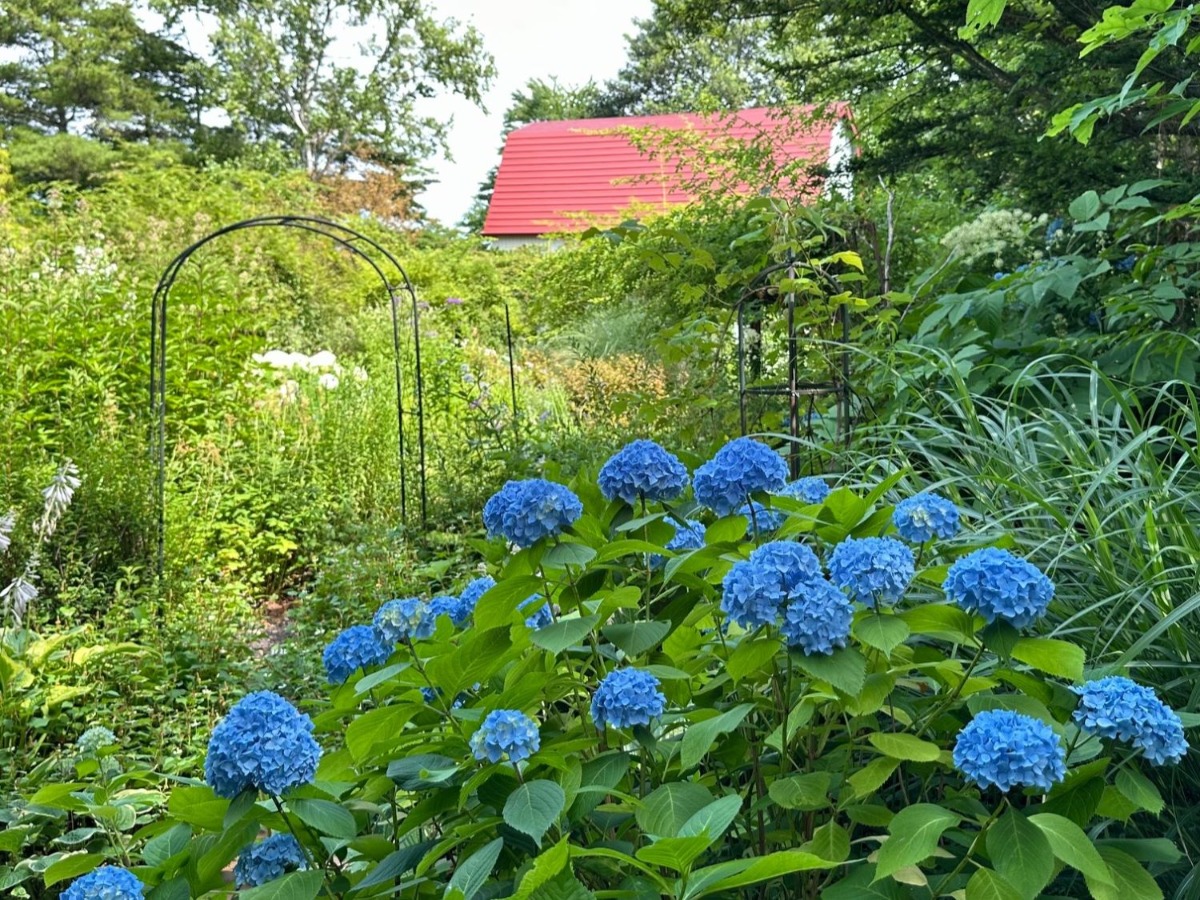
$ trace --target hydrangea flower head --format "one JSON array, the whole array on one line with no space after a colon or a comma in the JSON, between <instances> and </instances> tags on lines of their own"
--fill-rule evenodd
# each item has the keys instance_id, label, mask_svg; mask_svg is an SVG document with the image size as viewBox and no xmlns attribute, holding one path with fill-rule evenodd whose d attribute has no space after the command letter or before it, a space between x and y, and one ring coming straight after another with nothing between
<instances>
[{"instance_id":1,"label":"hydrangea flower head","mask_svg":"<svg viewBox=\"0 0 1200 900\"><path fill-rule=\"evenodd\" d=\"M521 711L500 709L489 713L477 731L472 736L469 744L476 759L496 763L506 756L515 763L527 758L540 748L540 737L536 723Z\"/></svg>"},{"instance_id":2,"label":"hydrangea flower head","mask_svg":"<svg viewBox=\"0 0 1200 900\"><path fill-rule=\"evenodd\" d=\"M1066 774L1065 751L1057 734L1045 722L1008 710L997 709L979 713L959 733L952 755L954 764L970 781L983 788L994 786L1005 792L1017 786L1034 787L1046 792L1056 783L1062 781Z\"/></svg>"},{"instance_id":3,"label":"hydrangea flower head","mask_svg":"<svg viewBox=\"0 0 1200 900\"><path fill-rule=\"evenodd\" d=\"M752 500L737 509L736 514L746 517L748 521L747 534L751 536L757 536L771 533L779 529L785 523L787 516L783 511L767 507L756 501Z\"/></svg>"},{"instance_id":4,"label":"hydrangea flower head","mask_svg":"<svg viewBox=\"0 0 1200 900\"><path fill-rule=\"evenodd\" d=\"M781 591L786 594L792 593L802 585L817 580L825 580L820 562L813 551L806 545L793 541L773 541L764 544L754 550L749 557L749 562L775 574Z\"/></svg>"},{"instance_id":5,"label":"hydrangea flower head","mask_svg":"<svg viewBox=\"0 0 1200 900\"><path fill-rule=\"evenodd\" d=\"M519 605L520 611L526 611L531 607L535 608L532 614L525 619L526 626L532 630L538 630L554 622L553 611L549 603L544 602L541 594L533 594ZM543 601L538 607L538 601Z\"/></svg>"},{"instance_id":6,"label":"hydrangea flower head","mask_svg":"<svg viewBox=\"0 0 1200 900\"><path fill-rule=\"evenodd\" d=\"M593 697L591 705L592 716L598 728L606 727L625 728L649 724L661 716L666 706L666 699L660 688L660 682L654 675L636 668L614 669L602 680Z\"/></svg>"},{"instance_id":7,"label":"hydrangea flower head","mask_svg":"<svg viewBox=\"0 0 1200 900\"><path fill-rule=\"evenodd\" d=\"M598 481L602 493L607 500L620 499L631 506L642 499L650 501L663 501L675 499L686 489L689 479L687 469L678 458L653 441L647 440L635 440L625 446L608 459L600 471Z\"/></svg>"},{"instance_id":8,"label":"hydrangea flower head","mask_svg":"<svg viewBox=\"0 0 1200 900\"><path fill-rule=\"evenodd\" d=\"M1081 697L1073 716L1074 721L1084 731L1107 739L1128 741L1154 765L1179 762L1189 749L1179 716L1156 696L1153 690L1122 676L1108 676L1071 689Z\"/></svg>"},{"instance_id":9,"label":"hydrangea flower head","mask_svg":"<svg viewBox=\"0 0 1200 900\"><path fill-rule=\"evenodd\" d=\"M307 862L301 847L292 834L273 834L259 842L253 844L240 854L234 870L234 881L239 886L256 887L281 877L288 872L307 869Z\"/></svg>"},{"instance_id":10,"label":"hydrangea flower head","mask_svg":"<svg viewBox=\"0 0 1200 900\"><path fill-rule=\"evenodd\" d=\"M530 479L523 481L509 482L485 504L484 517L490 534L500 534L511 543L519 547L530 547L539 540L559 534L582 516L582 504L576 495L563 485L541 479Z\"/></svg>"},{"instance_id":11,"label":"hydrangea flower head","mask_svg":"<svg viewBox=\"0 0 1200 900\"><path fill-rule=\"evenodd\" d=\"M373 623L385 642L391 646L408 640L428 638L434 633L436 621L435 617L427 604L418 597L391 600L383 604L373 617Z\"/></svg>"},{"instance_id":12,"label":"hydrangea flower head","mask_svg":"<svg viewBox=\"0 0 1200 900\"><path fill-rule=\"evenodd\" d=\"M1030 563L1003 549L983 548L958 559L950 567L943 585L946 595L966 611L981 614L989 624L999 618L1018 628L1027 627L1044 614L1054 594L1054 585L1047 576Z\"/></svg>"},{"instance_id":13,"label":"hydrangea flower head","mask_svg":"<svg viewBox=\"0 0 1200 900\"><path fill-rule=\"evenodd\" d=\"M829 569L832 582L847 592L851 599L870 605L881 602L896 603L902 598L915 574L915 561L911 550L901 542L892 538L869 537L860 539L848 538L835 546L829 560Z\"/></svg>"},{"instance_id":14,"label":"hydrangea flower head","mask_svg":"<svg viewBox=\"0 0 1200 900\"><path fill-rule=\"evenodd\" d=\"M843 592L821 577L802 585L789 595L784 612L781 631L789 647L798 647L805 655L832 654L835 649L845 647L850 633L853 611L852 605Z\"/></svg>"},{"instance_id":15,"label":"hydrangea flower head","mask_svg":"<svg viewBox=\"0 0 1200 900\"><path fill-rule=\"evenodd\" d=\"M764 444L746 437L742 437L729 441L712 458L697 469L694 478L694 492L697 501L721 516L729 515L748 499L752 493L777 491L785 485L787 478L787 466L782 457Z\"/></svg>"},{"instance_id":16,"label":"hydrangea flower head","mask_svg":"<svg viewBox=\"0 0 1200 900\"><path fill-rule=\"evenodd\" d=\"M667 520L675 530L674 534L665 546L667 550L678 553L684 551L702 549L705 545L705 525L698 520L688 519L682 525L672 520ZM660 554L650 554L647 561L651 568L660 568L665 562L665 557Z\"/></svg>"},{"instance_id":17,"label":"hydrangea flower head","mask_svg":"<svg viewBox=\"0 0 1200 900\"><path fill-rule=\"evenodd\" d=\"M440 595L432 598L429 602L429 613L435 620L442 615L448 615L455 626L462 626L470 617L474 608L474 603L464 603L463 598L450 595Z\"/></svg>"},{"instance_id":18,"label":"hydrangea flower head","mask_svg":"<svg viewBox=\"0 0 1200 900\"><path fill-rule=\"evenodd\" d=\"M324 649L323 660L329 684L344 684L355 671L381 665L386 662L390 655L390 647L383 643L378 629L372 626L358 625L346 629L336 636Z\"/></svg>"},{"instance_id":19,"label":"hydrangea flower head","mask_svg":"<svg viewBox=\"0 0 1200 900\"><path fill-rule=\"evenodd\" d=\"M117 738L111 730L103 726L93 726L84 731L76 741L76 746L79 752L84 755L93 755L102 749L117 744Z\"/></svg>"},{"instance_id":20,"label":"hydrangea flower head","mask_svg":"<svg viewBox=\"0 0 1200 900\"><path fill-rule=\"evenodd\" d=\"M459 599L463 607L470 610L468 615L472 613L480 598L489 590L496 585L495 579L486 575L475 579L468 583L461 593Z\"/></svg>"},{"instance_id":21,"label":"hydrangea flower head","mask_svg":"<svg viewBox=\"0 0 1200 900\"><path fill-rule=\"evenodd\" d=\"M954 503L935 493L924 492L898 502L893 512L893 523L902 538L912 543L922 544L935 537L945 540L957 535L960 525L958 508Z\"/></svg>"},{"instance_id":22,"label":"hydrangea flower head","mask_svg":"<svg viewBox=\"0 0 1200 900\"><path fill-rule=\"evenodd\" d=\"M830 488L823 478L816 476L808 476L789 483L775 493L780 496L793 498L809 504L819 504L824 502L831 492Z\"/></svg>"},{"instance_id":23,"label":"hydrangea flower head","mask_svg":"<svg viewBox=\"0 0 1200 900\"><path fill-rule=\"evenodd\" d=\"M721 609L729 619L746 629L775 624L785 597L779 572L751 561L740 561L733 566L723 579L722 588Z\"/></svg>"},{"instance_id":24,"label":"hydrangea flower head","mask_svg":"<svg viewBox=\"0 0 1200 900\"><path fill-rule=\"evenodd\" d=\"M141 900L145 889L144 884L132 872L117 866L105 865L96 869L74 881L61 895L62 900Z\"/></svg>"},{"instance_id":25,"label":"hydrangea flower head","mask_svg":"<svg viewBox=\"0 0 1200 900\"><path fill-rule=\"evenodd\" d=\"M205 765L206 781L220 797L232 799L245 790L254 789L278 798L290 789L312 781L322 751L312 735L312 720L274 692L260 691L248 695L232 707L225 717L214 729L209 741Z\"/></svg>"}]
</instances>

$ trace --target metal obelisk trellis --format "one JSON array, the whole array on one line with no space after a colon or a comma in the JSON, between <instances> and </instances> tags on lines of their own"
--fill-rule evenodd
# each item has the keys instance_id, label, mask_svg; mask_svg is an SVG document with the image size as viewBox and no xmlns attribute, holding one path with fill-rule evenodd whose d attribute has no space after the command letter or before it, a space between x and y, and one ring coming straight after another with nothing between
<instances>
[{"instance_id":1,"label":"metal obelisk trellis","mask_svg":"<svg viewBox=\"0 0 1200 900\"><path fill-rule=\"evenodd\" d=\"M177 255L164 270L156 286L152 300L150 346L150 374L151 452L157 469L155 486L157 571L161 575L164 564L167 322L168 297L182 267L196 251L217 238L247 229L276 227L296 229L326 238L363 260L378 276L388 294L392 319L398 441L398 459L401 493L401 518L407 522L407 482L405 434L404 383L401 356L401 326L400 293L406 294L410 300L415 376L415 411L418 435L418 470L421 516L423 524L427 514L425 432L418 304L415 290L407 274L396 258L378 242L349 227L323 218L301 215L275 215L243 220L216 230L197 241ZM395 282L383 269L389 265L399 279ZM515 419L515 375L513 389ZM509 342L511 371L511 335Z\"/></svg>"},{"instance_id":2,"label":"metal obelisk trellis","mask_svg":"<svg viewBox=\"0 0 1200 900\"><path fill-rule=\"evenodd\" d=\"M804 418L810 438L812 433L811 419L817 398L825 396L836 396L837 416L837 436L840 444L849 440L850 373L849 352L850 328L848 307L845 303L839 306L836 315L841 330L837 366L830 369L831 378L821 381L804 381L800 379L799 338L796 328L796 292L790 289L781 295L786 317L787 339L787 382L768 384L747 384L746 315L748 307L765 307L774 299L779 299L778 290L768 280L781 271L790 282L796 278L798 261L790 257L785 261L768 266L755 277L737 302L737 340L739 404L741 434L748 433L747 401L751 397L783 396L788 402L789 464L790 474L793 479L800 477L801 403L807 399L808 413ZM760 332L758 340L760 355L762 336Z\"/></svg>"}]
</instances>

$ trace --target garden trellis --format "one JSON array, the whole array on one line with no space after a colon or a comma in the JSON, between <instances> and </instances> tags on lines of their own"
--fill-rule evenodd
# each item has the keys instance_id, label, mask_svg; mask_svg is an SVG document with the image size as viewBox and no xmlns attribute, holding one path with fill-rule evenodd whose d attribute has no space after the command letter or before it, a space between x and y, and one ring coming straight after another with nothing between
<instances>
[{"instance_id":1,"label":"garden trellis","mask_svg":"<svg viewBox=\"0 0 1200 900\"><path fill-rule=\"evenodd\" d=\"M833 319L840 332L833 340L836 350L826 379L817 381L801 379L801 340L812 342L821 339L801 335L797 314L797 295L794 285L799 275L800 261L790 255L784 261L767 266L750 283L739 299L736 308L739 412L741 433L747 435L749 428L748 404L751 397L785 397L787 402L788 435L790 439L788 459L792 479L800 477L800 438L813 436L813 421L818 398L835 397L838 443L844 445L849 441L850 361L850 326L848 305L838 304ZM786 348L785 381L759 384L764 367L764 326L769 307L781 299L786 322ZM833 281L820 267L806 266L806 270L827 281ZM787 289L783 291L770 280L781 273ZM748 332L755 332L755 339L748 342Z\"/></svg>"},{"instance_id":2,"label":"garden trellis","mask_svg":"<svg viewBox=\"0 0 1200 900\"><path fill-rule=\"evenodd\" d=\"M412 281L396 257L379 242L346 225L311 215L271 215L238 221L207 234L174 257L161 274L151 300L149 406L151 418L149 444L156 471L154 491L157 571L161 576L165 555L166 387L168 298L182 268L198 250L220 237L252 229L271 228L293 229L323 237L365 262L378 277L387 294L391 312L394 371L396 388L397 462L400 481L401 520L408 523L408 482L405 414L415 415L417 426L417 471L422 525L427 519L427 474L424 390L420 341L420 306ZM414 359L410 408L406 409L405 378L402 363L402 335L409 327L402 324L401 302L406 296L411 310L411 340ZM517 401L511 318L505 304L505 327L513 421L517 421Z\"/></svg>"}]
</instances>

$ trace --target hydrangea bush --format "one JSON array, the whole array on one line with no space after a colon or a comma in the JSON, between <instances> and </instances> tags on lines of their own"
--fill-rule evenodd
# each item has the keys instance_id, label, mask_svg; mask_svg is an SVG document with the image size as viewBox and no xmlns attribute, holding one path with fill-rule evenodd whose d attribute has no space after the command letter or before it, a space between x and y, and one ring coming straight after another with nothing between
<instances>
[{"instance_id":1,"label":"hydrangea bush","mask_svg":"<svg viewBox=\"0 0 1200 900\"><path fill-rule=\"evenodd\" d=\"M457 596L399 598L329 645L329 694L294 704L266 691L245 697L213 730L203 783L175 788L166 818L139 831L132 870L154 897L181 898L222 890L231 861L237 882L291 900L393 896L405 898L815 898L1162 898L1153 876L1177 860L1169 840L1144 838L1164 804L1147 772L1182 761L1194 715L1172 711L1155 694L1049 630L1055 590L1042 558L1023 559L1008 535L983 522L966 532L950 499L921 492L889 505L904 472L863 490L809 480L802 491L787 483L783 459L766 444L738 438L693 474L694 496L663 449L622 451L600 480L580 474L571 485L511 481L482 510L490 577L467 583ZM735 511L753 502L780 519L768 540Z\"/></svg>"}]
</instances>

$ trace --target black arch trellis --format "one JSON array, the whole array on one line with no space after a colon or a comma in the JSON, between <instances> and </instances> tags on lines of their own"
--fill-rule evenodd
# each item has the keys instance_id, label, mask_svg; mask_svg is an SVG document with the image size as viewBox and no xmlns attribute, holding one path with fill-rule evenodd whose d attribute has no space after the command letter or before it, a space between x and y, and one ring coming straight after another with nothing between
<instances>
[{"instance_id":1,"label":"black arch trellis","mask_svg":"<svg viewBox=\"0 0 1200 900\"><path fill-rule=\"evenodd\" d=\"M807 397L810 419L816 399L822 396L837 396L838 443L847 442L849 438L850 386L850 333L849 312L846 304L839 305L837 316L841 327L839 367L830 380L817 382L801 381L799 377L799 338L796 331L796 293L790 289L782 296L786 314L787 340L787 383L748 385L746 374L746 308L755 304L764 305L772 289L768 279L782 271L788 279L796 278L798 261L790 255L786 260L768 266L759 272L740 297L736 305L739 406L741 434L748 432L747 401L751 396L782 396L787 398L789 435L792 439L789 450L789 468L792 479L800 477L801 402ZM828 274L818 269L817 274L832 282Z\"/></svg>"},{"instance_id":2,"label":"black arch trellis","mask_svg":"<svg viewBox=\"0 0 1200 900\"><path fill-rule=\"evenodd\" d=\"M149 384L151 423L150 446L156 469L155 497L156 517L157 572L161 575L164 565L167 321L168 297L182 267L195 252L217 238L248 229L274 227L297 229L327 238L364 261L376 273L387 292L391 311L397 412L398 462L401 486L401 517L407 523L407 485L403 379L401 356L400 291L408 295L411 307L411 321L415 366L415 394L418 437L418 467L421 519L424 524L427 513L425 431L418 302L412 282L398 260L378 242L349 227L323 218L300 215L272 215L243 220L213 231L183 250L167 265L159 279L152 298L150 346L150 375ZM512 336L506 307L506 318L514 421L516 417L515 370L512 361ZM400 278L395 283L383 270L388 264Z\"/></svg>"}]
</instances>

